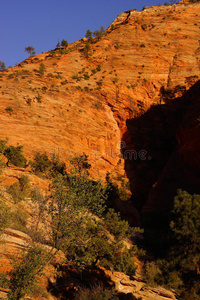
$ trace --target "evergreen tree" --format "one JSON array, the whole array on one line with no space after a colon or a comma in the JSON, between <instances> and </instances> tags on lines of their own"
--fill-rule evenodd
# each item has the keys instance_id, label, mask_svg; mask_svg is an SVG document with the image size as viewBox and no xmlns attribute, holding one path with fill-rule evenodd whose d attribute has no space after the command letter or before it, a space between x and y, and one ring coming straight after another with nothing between
<instances>
[{"instance_id":1,"label":"evergreen tree","mask_svg":"<svg viewBox=\"0 0 200 300\"><path fill-rule=\"evenodd\" d=\"M61 46L68 47L68 43L64 38L61 42Z\"/></svg>"},{"instance_id":2,"label":"evergreen tree","mask_svg":"<svg viewBox=\"0 0 200 300\"><path fill-rule=\"evenodd\" d=\"M5 64L3 61L0 61L0 71L4 71L6 69Z\"/></svg>"},{"instance_id":3,"label":"evergreen tree","mask_svg":"<svg viewBox=\"0 0 200 300\"><path fill-rule=\"evenodd\" d=\"M35 49L33 46L29 46L24 48L26 49L24 51L29 53L30 56L32 56L36 54Z\"/></svg>"},{"instance_id":4,"label":"evergreen tree","mask_svg":"<svg viewBox=\"0 0 200 300\"><path fill-rule=\"evenodd\" d=\"M88 29L85 35L85 36L90 42L92 39L92 32Z\"/></svg>"}]
</instances>

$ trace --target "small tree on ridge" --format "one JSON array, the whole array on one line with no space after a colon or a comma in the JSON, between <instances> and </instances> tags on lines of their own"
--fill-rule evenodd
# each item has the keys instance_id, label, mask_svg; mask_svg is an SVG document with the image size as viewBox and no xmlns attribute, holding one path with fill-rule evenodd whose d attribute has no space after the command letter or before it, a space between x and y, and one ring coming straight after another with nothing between
<instances>
[{"instance_id":1,"label":"small tree on ridge","mask_svg":"<svg viewBox=\"0 0 200 300\"><path fill-rule=\"evenodd\" d=\"M30 56L32 56L36 54L35 49L33 46L29 46L24 48L26 49L24 51L28 53L29 53Z\"/></svg>"}]
</instances>

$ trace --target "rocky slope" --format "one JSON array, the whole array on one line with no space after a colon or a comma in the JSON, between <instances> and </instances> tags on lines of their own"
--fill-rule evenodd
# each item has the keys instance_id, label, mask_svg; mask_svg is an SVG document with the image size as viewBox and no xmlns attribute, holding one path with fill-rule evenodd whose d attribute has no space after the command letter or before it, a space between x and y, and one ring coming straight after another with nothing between
<instances>
[{"instance_id":1,"label":"rocky slope","mask_svg":"<svg viewBox=\"0 0 200 300\"><path fill-rule=\"evenodd\" d=\"M104 281L115 287L116 291L123 296L123 299L138 299L152 300L154 299L159 300L166 299L164 300L177 299L174 293L161 287L152 288L147 286L139 274L139 272L137 272L135 277L131 279L126 275L124 273L108 271L101 267L88 273L86 276L88 281L91 276L91 281L97 280L100 282ZM40 284L40 291L36 297L36 295L26 296L26 299L33 299L37 300L46 299L50 300L59 299L63 295L78 286L81 287L81 280L75 279L74 275L76 271L69 268L61 282L59 282L59 277L56 269L64 260L64 255L60 250L59 252L53 251L53 258L52 263L45 267L43 275L37 278ZM2 237L0 248L0 259L1 267L0 271L3 272L12 270L12 260L14 257L20 259L21 251L27 247L31 247L32 243L31 238L26 234L19 231L8 228ZM0 295L1 299L7 299L7 293L10 289L2 288L0 286ZM51 251L50 247L45 246L47 251ZM55 290L57 290L57 294L56 296ZM71 299L67 297L66 299Z\"/></svg>"}]
</instances>

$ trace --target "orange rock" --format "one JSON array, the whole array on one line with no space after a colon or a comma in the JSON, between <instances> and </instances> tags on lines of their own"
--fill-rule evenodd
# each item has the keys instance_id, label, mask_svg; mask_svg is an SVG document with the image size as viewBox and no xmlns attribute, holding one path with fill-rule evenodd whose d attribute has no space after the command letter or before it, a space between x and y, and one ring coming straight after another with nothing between
<instances>
[{"instance_id":1,"label":"orange rock","mask_svg":"<svg viewBox=\"0 0 200 300\"><path fill-rule=\"evenodd\" d=\"M188 89L192 83L187 79L194 75L197 81L200 76L199 62L200 56L198 40L199 36L198 27L195 23L200 13L200 3L187 5L157 6L138 12L134 10L119 15L113 23L114 30L107 29L104 37L98 42L91 44L91 59L86 58L80 50L84 47L84 42L80 41L70 44L67 52L63 49L58 49L53 53L45 53L29 58L15 67L9 68L7 72L2 73L0 104L1 117L0 128L0 138L9 138L9 143L15 145L24 145L24 153L28 158L32 158L35 152L57 153L66 161L69 156L78 155L84 152L88 155L93 167L91 171L94 176L104 178L107 172L115 172L115 168L119 162L120 151L119 146L123 133L126 132L126 120L141 114L153 104L163 102L159 91L163 86L172 89L178 85ZM38 76L38 70L41 60L45 65L46 71L43 77ZM9 105L13 108L12 112L5 110ZM95 90L100 86L101 90Z\"/></svg>"}]
</instances>

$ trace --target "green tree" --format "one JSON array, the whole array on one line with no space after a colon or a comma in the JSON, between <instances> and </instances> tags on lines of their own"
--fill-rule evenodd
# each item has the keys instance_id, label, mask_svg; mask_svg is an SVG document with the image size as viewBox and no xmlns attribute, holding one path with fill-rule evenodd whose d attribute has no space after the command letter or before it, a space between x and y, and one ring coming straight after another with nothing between
<instances>
[{"instance_id":1,"label":"green tree","mask_svg":"<svg viewBox=\"0 0 200 300\"><path fill-rule=\"evenodd\" d=\"M21 257L15 258L13 260L13 270L9 273L10 277L9 286L10 291L8 293L8 300L18 300L22 298L27 294L30 294L30 290L33 285L36 281L36 276L41 275L43 270L45 266L48 262L50 258L50 253L46 252L39 246L34 245L23 251Z\"/></svg>"},{"instance_id":2,"label":"green tree","mask_svg":"<svg viewBox=\"0 0 200 300\"><path fill-rule=\"evenodd\" d=\"M35 49L33 46L29 46L24 48L26 49L24 51L28 53L29 53L30 56L32 56L36 54Z\"/></svg>"},{"instance_id":3,"label":"green tree","mask_svg":"<svg viewBox=\"0 0 200 300\"><path fill-rule=\"evenodd\" d=\"M178 189L178 193L174 200L173 219L170 224L171 229L175 240L173 252L177 263L182 272L195 271L197 274L200 270L200 217L200 195L195 194L191 195L185 191L179 190Z\"/></svg>"},{"instance_id":4,"label":"green tree","mask_svg":"<svg viewBox=\"0 0 200 300\"><path fill-rule=\"evenodd\" d=\"M40 76L43 76L46 69L44 64L42 62L40 63L39 72Z\"/></svg>"},{"instance_id":5,"label":"green tree","mask_svg":"<svg viewBox=\"0 0 200 300\"><path fill-rule=\"evenodd\" d=\"M45 173L47 175L51 169L52 167L52 163L48 156L46 152L45 152L41 154L38 152L37 151L34 157L34 161L31 161L29 162L33 171L36 173L40 173L38 172Z\"/></svg>"},{"instance_id":6,"label":"green tree","mask_svg":"<svg viewBox=\"0 0 200 300\"><path fill-rule=\"evenodd\" d=\"M100 30L95 30L97 31L93 32L93 36L99 38L97 39L101 39L105 31L105 30L103 26L101 26Z\"/></svg>"},{"instance_id":7,"label":"green tree","mask_svg":"<svg viewBox=\"0 0 200 300\"><path fill-rule=\"evenodd\" d=\"M85 35L85 36L90 42L92 39L92 32L88 29Z\"/></svg>"},{"instance_id":8,"label":"green tree","mask_svg":"<svg viewBox=\"0 0 200 300\"><path fill-rule=\"evenodd\" d=\"M101 219L105 208L105 204L107 197L107 187L103 187L100 182L97 182L90 179L87 171L90 166L87 161L87 157L85 154L79 157L76 157L70 160L72 166L69 173L63 175L59 174L53 182L52 199L53 199L49 209L52 221L52 240L53 246L61 250L65 253L67 260L73 262L80 271L86 266L95 266L98 262L103 266L113 270L124 271L133 276L135 269L134 262L132 258L132 250L126 250L119 236L124 237L126 232L130 230L130 226L127 230L126 222L119 221L121 226L125 226L125 229L117 229L118 238L114 241L110 240L105 227L105 221ZM107 220L109 230L112 227ZM117 221L119 217L117 213Z\"/></svg>"},{"instance_id":9,"label":"green tree","mask_svg":"<svg viewBox=\"0 0 200 300\"><path fill-rule=\"evenodd\" d=\"M12 197L15 204L23 200L24 200L25 196L28 196L30 186L29 184L29 180L27 176L23 175L19 178L19 182L17 182L11 185L7 190L8 193L11 194Z\"/></svg>"},{"instance_id":10,"label":"green tree","mask_svg":"<svg viewBox=\"0 0 200 300\"><path fill-rule=\"evenodd\" d=\"M52 230L53 246L63 251L68 259L74 262L81 270L86 265L92 265L96 259L97 254L94 256L94 246L92 251L87 251L92 248L94 239L98 234L101 231L99 222L93 217L89 210L89 208L100 213L103 209L101 203L101 195L96 194L96 189L93 191L88 190L87 182L82 180L79 176L71 175L66 176L58 175L53 184L54 195L53 193L54 200L50 208L50 212L52 220ZM88 192L89 199L89 203L86 203L87 199L85 196ZM94 206L92 201L90 200L94 200Z\"/></svg>"},{"instance_id":11,"label":"green tree","mask_svg":"<svg viewBox=\"0 0 200 300\"><path fill-rule=\"evenodd\" d=\"M0 71L4 71L6 69L5 64L3 61L0 61Z\"/></svg>"},{"instance_id":12,"label":"green tree","mask_svg":"<svg viewBox=\"0 0 200 300\"><path fill-rule=\"evenodd\" d=\"M106 215L105 220L105 225L109 232L115 236L117 240L121 240L129 236L127 235L132 235L134 230L131 229L127 221L121 219L119 211L118 213L113 210L115 209L109 209ZM139 232L139 229L138 230Z\"/></svg>"},{"instance_id":13,"label":"green tree","mask_svg":"<svg viewBox=\"0 0 200 300\"><path fill-rule=\"evenodd\" d=\"M68 43L64 38L61 42L61 46L68 47Z\"/></svg>"},{"instance_id":14,"label":"green tree","mask_svg":"<svg viewBox=\"0 0 200 300\"><path fill-rule=\"evenodd\" d=\"M168 252L166 258L157 260L156 264L148 264L147 272L151 281L160 285L166 285L171 288L174 288L179 293L180 299L186 300L189 299L199 299L200 295L200 221L199 217L200 211L200 195L196 194L192 195L185 191L178 190L177 195L174 200L174 207L171 215L170 230L170 234L167 239L169 241ZM162 271L162 274L159 272Z\"/></svg>"},{"instance_id":15,"label":"green tree","mask_svg":"<svg viewBox=\"0 0 200 300\"><path fill-rule=\"evenodd\" d=\"M84 48L84 53L87 59L89 56L91 48L89 42L87 42Z\"/></svg>"}]
</instances>

